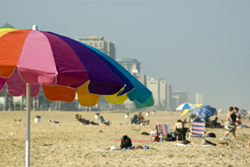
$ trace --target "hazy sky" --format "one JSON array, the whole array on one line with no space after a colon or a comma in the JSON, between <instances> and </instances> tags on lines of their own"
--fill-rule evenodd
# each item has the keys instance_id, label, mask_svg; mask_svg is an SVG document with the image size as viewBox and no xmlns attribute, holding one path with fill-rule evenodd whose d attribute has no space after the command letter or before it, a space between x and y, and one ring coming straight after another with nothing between
<instances>
[{"instance_id":1,"label":"hazy sky","mask_svg":"<svg viewBox=\"0 0 250 167\"><path fill-rule=\"evenodd\" d=\"M239 108L250 109L250 90L249 86L250 82L250 21L250 0L244 0L129 0L43 0L39 1L29 0L0 0L0 26L8 23L17 28L31 28L33 24L37 24L40 30L52 31L73 38L77 36L83 37L90 36L104 36L106 40L110 40L115 42L117 51L117 58L131 58L138 59L141 63L141 72L150 76L156 79L163 77L168 84L172 85L173 90L179 90L188 91L188 102L195 103L195 92L203 93L204 99L204 104L208 104L217 108L221 107L225 110L231 106L238 106Z\"/></svg>"}]
</instances>

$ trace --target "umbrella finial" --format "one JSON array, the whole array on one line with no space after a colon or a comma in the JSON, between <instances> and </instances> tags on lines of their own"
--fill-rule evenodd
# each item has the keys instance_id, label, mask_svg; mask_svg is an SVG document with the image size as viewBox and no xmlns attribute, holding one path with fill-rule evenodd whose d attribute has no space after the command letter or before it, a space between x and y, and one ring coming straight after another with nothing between
<instances>
[{"instance_id":1,"label":"umbrella finial","mask_svg":"<svg viewBox=\"0 0 250 167\"><path fill-rule=\"evenodd\" d=\"M36 30L37 31L38 30L38 26L37 25L33 25L32 30Z\"/></svg>"}]
</instances>

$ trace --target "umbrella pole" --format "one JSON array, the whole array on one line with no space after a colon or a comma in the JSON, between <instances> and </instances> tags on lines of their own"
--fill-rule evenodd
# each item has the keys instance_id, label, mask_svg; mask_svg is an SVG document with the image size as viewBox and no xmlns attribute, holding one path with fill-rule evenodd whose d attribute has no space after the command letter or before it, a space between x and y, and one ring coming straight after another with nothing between
<instances>
[{"instance_id":1,"label":"umbrella pole","mask_svg":"<svg viewBox=\"0 0 250 167\"><path fill-rule=\"evenodd\" d=\"M26 167L29 167L30 165L30 84L28 83L26 83Z\"/></svg>"}]
</instances>

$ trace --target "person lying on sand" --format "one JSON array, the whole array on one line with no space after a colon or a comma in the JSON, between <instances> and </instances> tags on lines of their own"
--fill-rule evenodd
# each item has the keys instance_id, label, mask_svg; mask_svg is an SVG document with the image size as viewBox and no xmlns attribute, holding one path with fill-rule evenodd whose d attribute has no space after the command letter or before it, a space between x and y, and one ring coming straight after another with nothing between
<instances>
[{"instance_id":1,"label":"person lying on sand","mask_svg":"<svg viewBox=\"0 0 250 167\"><path fill-rule=\"evenodd\" d=\"M135 114L131 121L131 124L140 124L138 116Z\"/></svg>"},{"instance_id":2,"label":"person lying on sand","mask_svg":"<svg viewBox=\"0 0 250 167\"><path fill-rule=\"evenodd\" d=\"M185 140L184 139L183 144L187 145L188 144L195 145L193 146L197 145L195 146L200 145L205 145L220 146L224 146L228 147L229 145L229 143L227 142L220 142L216 143L216 144L211 142L207 140L203 141L191 141L191 142L187 140Z\"/></svg>"},{"instance_id":3,"label":"person lying on sand","mask_svg":"<svg viewBox=\"0 0 250 167\"><path fill-rule=\"evenodd\" d=\"M98 123L96 123L93 121L87 120L82 118L81 115L77 114L76 113L75 117L77 120L85 125L98 125Z\"/></svg>"},{"instance_id":4,"label":"person lying on sand","mask_svg":"<svg viewBox=\"0 0 250 167\"><path fill-rule=\"evenodd\" d=\"M77 120L85 125L102 125L109 126L109 124L108 123L104 123L100 122L100 123L88 120L85 119L80 116L82 115L76 114L75 116Z\"/></svg>"},{"instance_id":5,"label":"person lying on sand","mask_svg":"<svg viewBox=\"0 0 250 167\"><path fill-rule=\"evenodd\" d=\"M250 139L247 144L248 145L237 145L235 146L241 147L250 148Z\"/></svg>"},{"instance_id":6,"label":"person lying on sand","mask_svg":"<svg viewBox=\"0 0 250 167\"><path fill-rule=\"evenodd\" d=\"M105 121L103 117L103 116L98 117L100 118L101 122L101 124L108 125L110 125L110 122L109 121Z\"/></svg>"}]
</instances>

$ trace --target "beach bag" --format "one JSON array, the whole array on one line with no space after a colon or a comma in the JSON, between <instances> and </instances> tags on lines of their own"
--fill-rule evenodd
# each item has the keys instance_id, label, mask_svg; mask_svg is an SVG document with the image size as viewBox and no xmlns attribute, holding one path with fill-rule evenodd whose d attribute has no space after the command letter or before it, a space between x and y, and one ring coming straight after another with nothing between
<instances>
[{"instance_id":1,"label":"beach bag","mask_svg":"<svg viewBox=\"0 0 250 167\"><path fill-rule=\"evenodd\" d=\"M174 132L169 134L168 134L166 138L166 141L176 141L176 137Z\"/></svg>"},{"instance_id":2,"label":"beach bag","mask_svg":"<svg viewBox=\"0 0 250 167\"><path fill-rule=\"evenodd\" d=\"M157 135L153 135L152 137L152 141L155 142L159 142L160 140L159 136Z\"/></svg>"},{"instance_id":3,"label":"beach bag","mask_svg":"<svg viewBox=\"0 0 250 167\"><path fill-rule=\"evenodd\" d=\"M216 138L216 137L215 133L209 133L208 132L207 137L211 137Z\"/></svg>"},{"instance_id":4,"label":"beach bag","mask_svg":"<svg viewBox=\"0 0 250 167\"><path fill-rule=\"evenodd\" d=\"M230 132L234 131L235 129L235 125L230 121L225 125L225 129L229 131Z\"/></svg>"},{"instance_id":5,"label":"beach bag","mask_svg":"<svg viewBox=\"0 0 250 167\"><path fill-rule=\"evenodd\" d=\"M141 135L151 135L149 133L145 132L141 132Z\"/></svg>"},{"instance_id":6,"label":"beach bag","mask_svg":"<svg viewBox=\"0 0 250 167\"><path fill-rule=\"evenodd\" d=\"M126 148L132 146L132 143L130 138L126 135L124 136L123 136L121 140L121 144L120 147L122 148Z\"/></svg>"}]
</instances>

